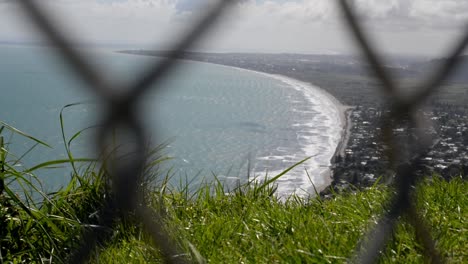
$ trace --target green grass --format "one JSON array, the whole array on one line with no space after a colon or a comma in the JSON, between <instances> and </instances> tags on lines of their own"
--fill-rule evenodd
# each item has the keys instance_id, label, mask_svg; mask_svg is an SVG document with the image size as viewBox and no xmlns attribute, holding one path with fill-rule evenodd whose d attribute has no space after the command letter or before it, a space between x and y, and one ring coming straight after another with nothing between
<instances>
[{"instance_id":1,"label":"green grass","mask_svg":"<svg viewBox=\"0 0 468 264\"><path fill-rule=\"evenodd\" d=\"M72 159L51 161L40 164L30 169L22 167L20 161L7 148L3 141L4 139L0 134L0 162L2 166L0 173L1 188L0 193L0 263L23 263L46 262L50 263L63 262L70 249L75 245L83 227L93 220L87 215L100 207L101 199L106 192L103 182L105 172L95 169L94 163L90 163L80 171L72 172L71 181L66 187L56 192L47 194L42 191L41 182L33 172L40 169L67 163L72 163L76 161ZM40 144L47 146L44 142L33 140ZM13 132L19 134L17 130Z\"/></svg>"},{"instance_id":2,"label":"green grass","mask_svg":"<svg viewBox=\"0 0 468 264\"><path fill-rule=\"evenodd\" d=\"M194 192L189 192L189 185L182 188L171 188L167 175L158 174L156 168L165 159L158 156L156 150L151 153L147 177L143 185L148 205L165 215L164 222L165 228L175 239L184 253L178 257L201 263L344 263L353 256L354 251L363 235L372 228L385 210L386 204L393 192L389 186L377 185L366 190L333 195L331 199L323 200L317 197L306 200L293 197L284 202L275 197L275 186L252 181L244 184L228 192L221 182L217 181L200 187ZM83 230L96 223L103 198L112 194L109 188L105 163L99 166L91 160L74 158L69 148L71 140L65 140L68 159L42 163L30 169L16 166L17 160L0 141L0 159L5 169L0 174L0 179L6 184L0 195L0 263L66 263L68 254L78 243ZM449 263L467 263L468 256L468 182L460 178L447 182L434 176L419 185L416 192L417 206L423 219L429 226L437 247ZM92 254L91 263L162 263L157 248L152 246L151 240L136 219L131 218L118 222L112 232L111 240L101 248L97 248ZM404 216L400 221L393 239L383 253L381 263L424 263L422 248L416 241L413 227L407 223ZM54 193L46 194L41 191L40 182L34 174L38 170L71 162L71 181L66 187ZM5 129L45 147L45 143L5 124L0 132L5 134ZM11 187L13 181L22 191L20 196ZM41 199L34 198L32 192Z\"/></svg>"},{"instance_id":3,"label":"green grass","mask_svg":"<svg viewBox=\"0 0 468 264\"><path fill-rule=\"evenodd\" d=\"M292 198L286 202L279 201L266 190L256 193L253 186L245 186L229 194L222 193L222 186L215 185L200 190L194 198L177 192L162 194L164 204L168 211L167 227L180 238L180 242L188 253L193 247L208 263L343 263L352 257L357 244L368 229L375 225L391 192L389 188L381 185L359 192L338 195L329 200L312 199L307 201ZM468 259L468 183L460 178L447 182L436 178L423 182L417 192L418 204L422 216L431 228L431 233L443 255L449 263L466 263ZM394 239L383 254L381 263L425 263L421 247L416 241L413 228L403 218L398 227ZM103 263L120 262L131 263L158 262L153 251L142 245L142 240L133 237L120 243L115 243L100 253L99 260ZM158 198L162 195L155 193Z\"/></svg>"}]
</instances>

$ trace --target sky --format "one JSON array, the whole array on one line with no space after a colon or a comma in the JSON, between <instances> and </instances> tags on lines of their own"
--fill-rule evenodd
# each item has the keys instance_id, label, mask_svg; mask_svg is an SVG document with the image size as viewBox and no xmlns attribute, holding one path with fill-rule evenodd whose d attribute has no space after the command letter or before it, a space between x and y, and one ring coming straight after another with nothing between
<instances>
[{"instance_id":1,"label":"sky","mask_svg":"<svg viewBox=\"0 0 468 264\"><path fill-rule=\"evenodd\" d=\"M235 6L196 48L196 50L222 52L256 52L333 54L338 53L355 53L356 49L349 37L348 31L334 0L241 0ZM130 47L141 48L169 49L180 34L190 28L201 13L207 10L207 6L215 0L40 0L51 12L53 18L76 43L111 44L124 44ZM372 39L382 52L394 54L420 54L437 56L443 53L463 31L464 25L468 24L468 0L354 0L354 4L366 29L372 34ZM37 41L41 38L32 25L26 22L15 0L0 0L0 41Z\"/></svg>"}]
</instances>

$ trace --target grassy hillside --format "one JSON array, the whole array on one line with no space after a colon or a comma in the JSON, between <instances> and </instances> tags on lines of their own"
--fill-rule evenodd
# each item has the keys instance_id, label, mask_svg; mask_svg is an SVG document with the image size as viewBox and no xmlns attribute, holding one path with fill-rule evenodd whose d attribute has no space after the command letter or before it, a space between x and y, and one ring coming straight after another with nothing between
<instances>
[{"instance_id":1,"label":"grassy hillside","mask_svg":"<svg viewBox=\"0 0 468 264\"><path fill-rule=\"evenodd\" d=\"M216 185L210 188L217 195L210 195L209 187L199 191L197 197L190 198L180 193L167 193L163 195L163 200L168 212L168 225L180 239L188 253L195 247L206 262L213 263L343 263L352 256L357 244L364 233L372 227L384 210L384 206L391 192L390 188L380 185L364 191L339 195L329 200L312 199L307 201L292 198L284 203L269 195L271 190L266 190L256 193L254 188L246 186L230 194L223 194L220 186ZM436 178L423 182L417 192L419 209L424 219L432 228L432 235L442 253L449 263L466 263L468 257L468 183L458 178L449 182ZM383 254L383 263L424 263L420 245L416 241L413 228L405 222L403 218L397 229L395 237ZM95 262L109 263L115 261L128 263L159 262L140 238L131 237L125 241L117 242L101 252Z\"/></svg>"},{"instance_id":2,"label":"grassy hillside","mask_svg":"<svg viewBox=\"0 0 468 264\"><path fill-rule=\"evenodd\" d=\"M205 185L192 193L185 189L170 188L164 175L157 174L157 165L164 160L154 151L143 188L148 194L146 202L156 210L163 211L166 216L164 222L169 233L175 237L185 254L178 256L194 262L225 263L344 263L350 258L363 234L373 226L386 207L386 202L393 191L390 186L377 185L366 190L334 195L332 199L323 200L318 197L304 200L292 197L286 201L281 201L275 197L275 187L252 181L227 192L220 181ZM67 148L68 159L47 162L31 168L19 167L14 155L0 141L0 228L0 263L66 263L68 255L79 242L81 232L85 229L94 228L99 218L103 199L113 194L106 184L108 180L105 167L85 159L75 159ZM467 263L468 256L468 183L460 178L447 182L434 176L420 184L417 189L417 204L422 216L431 228L432 235L443 255L451 263ZM158 253L136 219L131 217L125 221L119 221L110 232L110 241L94 251L92 258L92 263L161 263ZM393 240L382 254L383 263L420 263L424 262L421 248L415 239L413 228L405 222L403 217ZM34 173L38 170L62 164L72 164L70 184L57 192L46 194L41 191L39 181ZM6 125L9 130L39 144L44 143ZM78 162L85 162L81 167Z\"/></svg>"}]
</instances>

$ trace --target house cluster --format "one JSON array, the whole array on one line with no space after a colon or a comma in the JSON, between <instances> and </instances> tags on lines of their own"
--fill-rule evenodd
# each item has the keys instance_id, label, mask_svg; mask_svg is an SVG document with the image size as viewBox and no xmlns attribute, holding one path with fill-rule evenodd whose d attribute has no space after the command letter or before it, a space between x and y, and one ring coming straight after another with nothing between
<instances>
[{"instance_id":1,"label":"house cluster","mask_svg":"<svg viewBox=\"0 0 468 264\"><path fill-rule=\"evenodd\" d=\"M468 146L468 109L461 107L438 104L432 107L430 111L420 111L421 120L425 125L422 130L405 127L400 123L390 124L390 130L394 137L393 143L388 145L383 143L382 139L384 135L383 131L382 116L388 113L381 108L359 106L354 109L351 116L352 126L348 144L343 155L337 156L333 165L334 185L340 188L347 188L351 185L356 186L371 186L380 176L382 181L390 180L394 173L388 158L391 153L398 153L397 161L404 162L418 157L419 174L426 175L439 174L448 179L459 176L465 177L468 173L468 152L466 146ZM410 143L410 147L415 148L410 152L405 149L405 141ZM421 146L417 145L422 142Z\"/></svg>"}]
</instances>

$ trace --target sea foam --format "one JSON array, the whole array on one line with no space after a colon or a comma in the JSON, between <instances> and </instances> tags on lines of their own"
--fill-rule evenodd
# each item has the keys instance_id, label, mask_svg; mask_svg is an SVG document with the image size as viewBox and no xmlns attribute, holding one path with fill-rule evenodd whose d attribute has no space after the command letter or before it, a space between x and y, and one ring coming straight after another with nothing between
<instances>
[{"instance_id":1,"label":"sea foam","mask_svg":"<svg viewBox=\"0 0 468 264\"><path fill-rule=\"evenodd\" d=\"M264 161L282 162L286 164L296 163L308 157L309 159L278 179L275 183L277 186L277 196L284 199L292 195L303 197L314 196L316 192L319 192L331 183L331 161L342 138L344 126L345 124L343 106L337 99L322 89L314 85L294 79L280 75L263 73L254 71L245 70L273 78L302 93L305 100L309 103L307 109L292 109L293 112L301 113L307 116L301 123L295 123L293 126L296 131L297 139L300 143L302 150L300 153L295 153L286 148L278 148L276 153L284 153L284 155L280 155L257 157L257 160ZM283 170L268 171L268 177L273 177L281 173ZM260 168L255 172L258 175L264 175L265 171ZM259 176L260 179L264 178Z\"/></svg>"}]
</instances>

